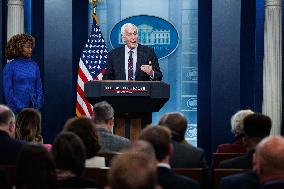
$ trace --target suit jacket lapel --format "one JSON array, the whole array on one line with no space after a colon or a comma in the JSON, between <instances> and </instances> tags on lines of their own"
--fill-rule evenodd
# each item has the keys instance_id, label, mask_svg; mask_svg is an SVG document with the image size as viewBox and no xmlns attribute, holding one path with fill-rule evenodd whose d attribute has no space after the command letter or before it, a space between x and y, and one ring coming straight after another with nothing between
<instances>
[{"instance_id":1,"label":"suit jacket lapel","mask_svg":"<svg viewBox=\"0 0 284 189\"><path fill-rule=\"evenodd\" d=\"M122 49L121 47L119 54L121 55L121 60L123 61L118 60L118 62L121 62L120 69L120 74L121 72L124 79L125 80L126 79L125 68L125 47L124 45Z\"/></svg>"},{"instance_id":2,"label":"suit jacket lapel","mask_svg":"<svg viewBox=\"0 0 284 189\"><path fill-rule=\"evenodd\" d=\"M139 43L137 50L137 57L136 68L135 77L136 79L140 70L141 64L142 66L142 59L143 61L142 57L143 59L142 55L143 57L143 52L141 48L141 46Z\"/></svg>"}]
</instances>

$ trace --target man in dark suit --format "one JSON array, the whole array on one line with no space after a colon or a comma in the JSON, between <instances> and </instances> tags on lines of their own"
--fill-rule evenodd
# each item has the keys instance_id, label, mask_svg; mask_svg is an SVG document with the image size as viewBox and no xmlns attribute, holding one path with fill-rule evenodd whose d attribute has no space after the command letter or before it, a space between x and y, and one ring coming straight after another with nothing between
<instances>
[{"instance_id":1,"label":"man in dark suit","mask_svg":"<svg viewBox=\"0 0 284 189\"><path fill-rule=\"evenodd\" d=\"M131 23L127 23L122 26L121 31L122 39L125 41L126 45L122 47L117 48L108 53L108 57L106 66L106 71L103 76L103 80L125 80L148 81L161 81L163 76L159 66L158 60L153 49L140 44L138 44L138 32L137 27Z\"/></svg>"},{"instance_id":2,"label":"man in dark suit","mask_svg":"<svg viewBox=\"0 0 284 189\"><path fill-rule=\"evenodd\" d=\"M16 163L17 156L19 152L24 144L25 143L14 139L15 135L15 117L13 113L8 107L4 105L0 105L0 154L1 152L0 159L0 164L3 165L12 165Z\"/></svg>"},{"instance_id":3,"label":"man in dark suit","mask_svg":"<svg viewBox=\"0 0 284 189\"><path fill-rule=\"evenodd\" d=\"M246 155L227 160L222 161L219 165L220 168L227 168L246 169L250 169L253 167L252 164L253 154L256 146L263 138L267 137L270 133L272 123L270 118L267 116L260 113L255 113L249 115L245 117L243 124L244 129L244 133L245 135L243 140L248 152L247 153Z\"/></svg>"},{"instance_id":4,"label":"man in dark suit","mask_svg":"<svg viewBox=\"0 0 284 189\"><path fill-rule=\"evenodd\" d=\"M203 149L194 147L186 141L184 137L188 124L186 117L181 113L179 112L171 112L164 114L161 118L158 124L159 125L164 126L170 129L172 137L173 150L173 154L171 155L170 162L171 167L176 168L203 168L208 169L208 166L206 162Z\"/></svg>"},{"instance_id":5,"label":"man in dark suit","mask_svg":"<svg viewBox=\"0 0 284 189\"><path fill-rule=\"evenodd\" d=\"M170 168L169 162L173 149L171 142L171 134L168 128L159 126L149 126L142 130L142 131L139 137L140 140L144 140L150 143L154 147L156 158L158 162L158 166L157 170L158 176L158 181L161 186L165 189L182 189L186 188L195 189L200 188L200 185L195 181L187 177L182 176L174 173Z\"/></svg>"},{"instance_id":6,"label":"man in dark suit","mask_svg":"<svg viewBox=\"0 0 284 189\"><path fill-rule=\"evenodd\" d=\"M256 150L254 157L254 161L256 169L256 171L259 177L262 184L262 189L283 189L284 187L284 138L281 136L272 136L268 137L263 140L257 145Z\"/></svg>"}]
</instances>

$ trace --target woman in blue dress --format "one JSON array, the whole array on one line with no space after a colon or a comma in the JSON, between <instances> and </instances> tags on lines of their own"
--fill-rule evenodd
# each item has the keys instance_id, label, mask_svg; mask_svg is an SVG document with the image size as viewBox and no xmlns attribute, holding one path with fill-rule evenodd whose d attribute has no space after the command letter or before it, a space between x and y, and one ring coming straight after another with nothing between
<instances>
[{"instance_id":1,"label":"woman in blue dress","mask_svg":"<svg viewBox=\"0 0 284 189\"><path fill-rule=\"evenodd\" d=\"M22 109L27 108L35 108L41 110L43 102L43 98L42 85L39 68L36 62L31 60L32 52L35 45L35 40L32 36L25 34L19 34L12 37L8 42L5 51L5 56L9 62L5 66L3 72L3 80L4 94L7 105L16 113L19 113Z\"/></svg>"}]
</instances>

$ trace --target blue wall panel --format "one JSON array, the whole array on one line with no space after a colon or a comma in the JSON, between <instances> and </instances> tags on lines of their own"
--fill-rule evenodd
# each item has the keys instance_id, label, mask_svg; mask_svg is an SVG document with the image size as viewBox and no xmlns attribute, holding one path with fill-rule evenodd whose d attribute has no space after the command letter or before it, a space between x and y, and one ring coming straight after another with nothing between
<instances>
[{"instance_id":1,"label":"blue wall panel","mask_svg":"<svg viewBox=\"0 0 284 189\"><path fill-rule=\"evenodd\" d=\"M31 34L32 24L32 0L24 0L24 32L27 33Z\"/></svg>"},{"instance_id":2,"label":"blue wall panel","mask_svg":"<svg viewBox=\"0 0 284 189\"><path fill-rule=\"evenodd\" d=\"M199 41L198 60L199 64L198 77L198 144L206 150L208 159L210 159L211 153L215 151L218 144L231 142L234 137L230 132L230 117L238 110L249 106L254 110L259 111L259 105L261 104L262 92L262 70L263 48L263 13L264 9L263 4L256 7L256 1L220 0L214 1L199 1Z\"/></svg>"},{"instance_id":3,"label":"blue wall panel","mask_svg":"<svg viewBox=\"0 0 284 189\"><path fill-rule=\"evenodd\" d=\"M75 115L75 100L77 71L81 50L87 38L88 24L88 2L73 1L67 0L56 1L56 0L43 1L33 1L34 7L38 6L44 10L43 13L39 11L33 14L33 31L38 34L38 43L40 43L37 56L43 66L42 76L44 81L44 104L43 117L44 121L43 126L44 135L48 142L52 142L57 133L60 132L66 120ZM42 23L39 18L44 18ZM43 33L45 35L39 35Z\"/></svg>"},{"instance_id":4,"label":"blue wall panel","mask_svg":"<svg viewBox=\"0 0 284 189\"><path fill-rule=\"evenodd\" d=\"M1 78L0 79L0 92L1 90L0 97L0 103L4 103L4 99L3 87L2 69L4 66L6 62L5 59L5 55L4 55L7 37L7 16L7 0L4 0L0 1L0 42L0 69L1 67L0 74Z\"/></svg>"},{"instance_id":5,"label":"blue wall panel","mask_svg":"<svg viewBox=\"0 0 284 189\"><path fill-rule=\"evenodd\" d=\"M4 54L4 50L3 46L4 46L3 40L4 42L3 33L4 33L3 28L4 12L3 8L4 6L3 1L0 1L0 69L1 67L0 72L0 76L2 76L3 71L2 70L4 69L2 69L4 65L3 62L4 64L3 52ZM0 92L1 90L0 97L0 103L3 103L3 87L2 83L3 77L0 78Z\"/></svg>"},{"instance_id":6,"label":"blue wall panel","mask_svg":"<svg viewBox=\"0 0 284 189\"><path fill-rule=\"evenodd\" d=\"M261 94L254 97L255 110L259 112L261 112L262 106L262 85L263 79L262 81L263 70L264 40L264 21L265 17L264 12L265 9L264 4L266 2L262 1L256 0L256 15L255 44L255 66L256 72L254 78L255 84L254 93L257 94Z\"/></svg>"},{"instance_id":7,"label":"blue wall panel","mask_svg":"<svg viewBox=\"0 0 284 189\"><path fill-rule=\"evenodd\" d=\"M33 15L34 15L31 19L31 24L33 27L31 31L31 35L35 37L36 43L35 47L33 50L33 54L32 58L37 62L40 68L40 70L43 82L43 84L45 80L44 73L44 40L45 42L44 33L44 5L43 1L33 1L32 4ZM44 88L45 90L45 86L43 86ZM42 108L45 108L45 104L44 107Z\"/></svg>"},{"instance_id":8,"label":"blue wall panel","mask_svg":"<svg viewBox=\"0 0 284 189\"><path fill-rule=\"evenodd\" d=\"M208 160L211 156L211 118L210 114L211 110L211 102L210 104L211 98L211 53L212 45L211 47L212 35L212 0L206 1L198 1L198 8L199 6L198 13L199 14L198 21L198 55L198 88L198 112L197 117L198 129L197 133L198 145L204 149L206 153Z\"/></svg>"},{"instance_id":9,"label":"blue wall panel","mask_svg":"<svg viewBox=\"0 0 284 189\"><path fill-rule=\"evenodd\" d=\"M240 53L240 69L241 73L240 82L241 87L240 90L240 108L243 109L249 107L254 110L256 110L255 106L254 98L256 95L259 96L259 94L254 95L255 87L255 75L257 70L255 66L256 60L255 61L256 41L255 35L256 29L256 1L254 0L247 1L243 0L241 7L241 22Z\"/></svg>"},{"instance_id":10,"label":"blue wall panel","mask_svg":"<svg viewBox=\"0 0 284 189\"><path fill-rule=\"evenodd\" d=\"M59 1L53 0L45 1L44 6L45 19L44 20L44 71L45 101L45 111L44 113L46 120L44 128L49 130L48 138L54 138L57 133L61 130L66 119L72 115L72 93L73 89L72 82L72 14L72 5L69 0L63 0Z\"/></svg>"},{"instance_id":11,"label":"blue wall panel","mask_svg":"<svg viewBox=\"0 0 284 189\"><path fill-rule=\"evenodd\" d=\"M211 146L212 150L216 149L217 145L225 141L230 141L230 118L233 113L240 108L240 40L241 12L241 1L237 0L215 0L212 5L212 46L211 85L211 123L212 135Z\"/></svg>"}]
</instances>

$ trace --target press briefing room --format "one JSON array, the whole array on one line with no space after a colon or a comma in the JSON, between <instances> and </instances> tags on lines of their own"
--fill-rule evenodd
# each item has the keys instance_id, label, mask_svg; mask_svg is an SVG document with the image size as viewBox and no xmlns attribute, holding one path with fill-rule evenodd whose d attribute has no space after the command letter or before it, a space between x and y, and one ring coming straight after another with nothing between
<instances>
[{"instance_id":1,"label":"press briefing room","mask_svg":"<svg viewBox=\"0 0 284 189\"><path fill-rule=\"evenodd\" d=\"M0 6L0 133L0 188L33 189L77 188L134 189L248 189L284 188L283 94L283 46L282 42L283 0L95 0L0 0Z\"/></svg>"}]
</instances>

